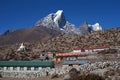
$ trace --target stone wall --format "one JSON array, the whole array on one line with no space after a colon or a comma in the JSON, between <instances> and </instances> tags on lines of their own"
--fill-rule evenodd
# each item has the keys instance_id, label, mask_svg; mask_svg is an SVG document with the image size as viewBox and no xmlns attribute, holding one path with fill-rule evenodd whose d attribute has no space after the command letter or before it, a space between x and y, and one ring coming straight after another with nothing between
<instances>
[{"instance_id":1,"label":"stone wall","mask_svg":"<svg viewBox=\"0 0 120 80\"><path fill-rule=\"evenodd\" d=\"M1 71L0 73L1 73L3 77L11 77L26 78L32 78L36 77L47 76L47 72L49 76L50 75L57 74L59 75L64 74L68 72L70 71L68 70L70 70L74 67L68 66L64 66L61 68L48 68L50 67L45 68L41 68L37 71L30 70L28 71ZM120 61L107 61L105 62L97 62L89 64L80 65L78 66L74 66L78 71L83 72L88 72L96 70L101 69L109 68L113 70L120 70Z\"/></svg>"}]
</instances>

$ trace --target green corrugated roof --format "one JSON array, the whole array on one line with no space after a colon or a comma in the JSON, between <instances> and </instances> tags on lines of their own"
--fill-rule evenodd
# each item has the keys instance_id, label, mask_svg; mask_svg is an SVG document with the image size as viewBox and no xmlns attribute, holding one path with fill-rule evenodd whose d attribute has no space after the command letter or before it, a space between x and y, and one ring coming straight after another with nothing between
<instances>
[{"instance_id":1,"label":"green corrugated roof","mask_svg":"<svg viewBox=\"0 0 120 80\"><path fill-rule=\"evenodd\" d=\"M31 66L36 67L50 67L54 66L53 61L0 61L0 65L1 67L5 66L9 66L16 67L18 66L25 67L23 66L28 67L33 67Z\"/></svg>"}]
</instances>

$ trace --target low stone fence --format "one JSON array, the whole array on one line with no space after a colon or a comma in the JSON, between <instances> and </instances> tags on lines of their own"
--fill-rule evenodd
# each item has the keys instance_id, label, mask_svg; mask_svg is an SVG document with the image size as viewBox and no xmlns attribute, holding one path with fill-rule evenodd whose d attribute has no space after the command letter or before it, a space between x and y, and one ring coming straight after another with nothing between
<instances>
[{"instance_id":1,"label":"low stone fence","mask_svg":"<svg viewBox=\"0 0 120 80\"><path fill-rule=\"evenodd\" d=\"M25 78L32 78L44 76L50 75L57 74L59 75L64 74L68 72L70 71L68 70L70 70L74 67L68 66L70 67L55 68L43 68L39 71L4 71L0 72L3 78L4 77L10 77ZM92 71L100 69L104 69L109 67L111 69L116 70L120 70L120 61L107 61L105 62L97 62L89 64L79 65L81 66L76 67L77 70L81 72L85 72Z\"/></svg>"},{"instance_id":2,"label":"low stone fence","mask_svg":"<svg viewBox=\"0 0 120 80\"><path fill-rule=\"evenodd\" d=\"M91 64L87 64L79 66L78 70L81 71L91 71L99 69L109 68L115 70L120 70L120 61L107 61L105 62L96 62Z\"/></svg>"}]
</instances>

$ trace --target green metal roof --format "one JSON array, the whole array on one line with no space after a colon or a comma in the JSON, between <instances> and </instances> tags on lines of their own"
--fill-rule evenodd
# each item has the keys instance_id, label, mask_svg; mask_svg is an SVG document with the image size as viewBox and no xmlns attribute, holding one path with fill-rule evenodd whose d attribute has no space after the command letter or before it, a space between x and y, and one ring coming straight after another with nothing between
<instances>
[{"instance_id":1,"label":"green metal roof","mask_svg":"<svg viewBox=\"0 0 120 80\"><path fill-rule=\"evenodd\" d=\"M11 67L15 67L19 66L22 67L53 67L54 65L53 61L0 61L0 67L8 66Z\"/></svg>"}]
</instances>

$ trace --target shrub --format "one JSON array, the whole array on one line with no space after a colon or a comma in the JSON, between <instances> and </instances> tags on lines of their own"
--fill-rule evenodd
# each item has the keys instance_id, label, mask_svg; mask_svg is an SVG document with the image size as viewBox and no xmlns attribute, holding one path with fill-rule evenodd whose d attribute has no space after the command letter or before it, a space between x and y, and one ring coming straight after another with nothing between
<instances>
[{"instance_id":1,"label":"shrub","mask_svg":"<svg viewBox=\"0 0 120 80\"><path fill-rule=\"evenodd\" d=\"M90 73L86 75L84 75L84 74L79 76L79 79L77 80L106 80L104 78L100 76L95 74L90 74Z\"/></svg>"},{"instance_id":2,"label":"shrub","mask_svg":"<svg viewBox=\"0 0 120 80\"><path fill-rule=\"evenodd\" d=\"M70 79L67 80L106 80L104 78L98 75L90 73L81 73L81 74L75 77L74 78L74 74L72 78L72 74L70 78Z\"/></svg>"}]
</instances>

